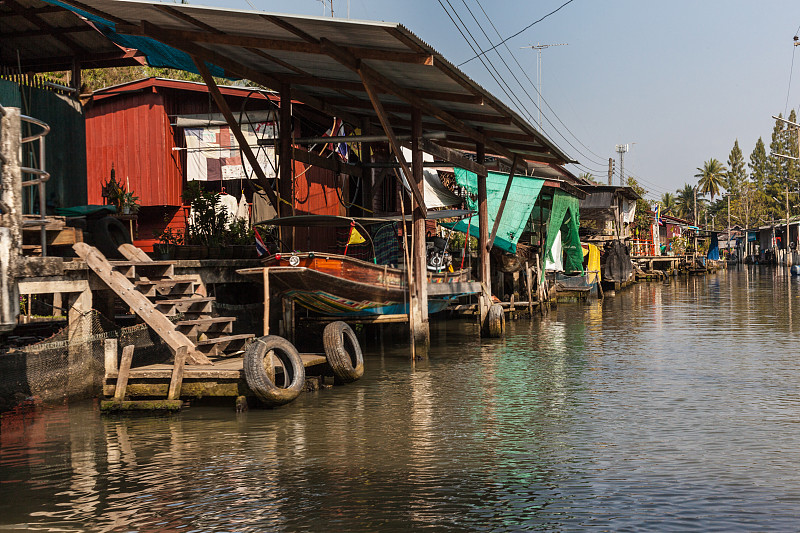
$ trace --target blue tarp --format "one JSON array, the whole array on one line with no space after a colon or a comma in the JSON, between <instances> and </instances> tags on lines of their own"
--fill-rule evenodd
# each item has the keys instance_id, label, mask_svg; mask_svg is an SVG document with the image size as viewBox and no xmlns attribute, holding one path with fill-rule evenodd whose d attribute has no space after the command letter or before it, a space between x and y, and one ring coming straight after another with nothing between
<instances>
[{"instance_id":1,"label":"blue tarp","mask_svg":"<svg viewBox=\"0 0 800 533\"><path fill-rule=\"evenodd\" d=\"M707 258L711 260L720 260L719 248L718 237L716 233L712 233L709 248L707 255Z\"/></svg>"},{"instance_id":2,"label":"blue tarp","mask_svg":"<svg viewBox=\"0 0 800 533\"><path fill-rule=\"evenodd\" d=\"M495 240L493 245L511 253L516 253L516 245L529 219L531 211L540 193L545 180L526 176L515 176L512 183ZM496 172L489 172L487 183L488 226L490 233L494 223L508 179L508 174ZM457 184L467 190L467 203L470 210L478 211L477 198L477 175L464 169L454 168ZM455 230L466 233L469 225L469 234L475 238L479 238L479 227L475 216L470 225L467 220L461 220L453 226Z\"/></svg>"},{"instance_id":3,"label":"blue tarp","mask_svg":"<svg viewBox=\"0 0 800 533\"><path fill-rule=\"evenodd\" d=\"M90 21L108 38L115 43L126 48L134 48L145 54L149 66L177 69L199 74L197 69L191 57L186 53L148 37L117 34L115 23L88 12L63 3L56 0L44 0L45 2L58 6L76 13ZM206 63L212 75L216 77L229 77L223 69L212 64Z\"/></svg>"}]
</instances>

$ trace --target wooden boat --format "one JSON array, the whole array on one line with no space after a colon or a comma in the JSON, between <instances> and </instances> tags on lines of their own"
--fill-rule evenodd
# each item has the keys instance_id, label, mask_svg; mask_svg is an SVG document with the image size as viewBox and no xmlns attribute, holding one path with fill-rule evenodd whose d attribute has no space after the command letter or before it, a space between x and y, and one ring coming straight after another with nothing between
<instances>
[{"instance_id":1,"label":"wooden boat","mask_svg":"<svg viewBox=\"0 0 800 533\"><path fill-rule=\"evenodd\" d=\"M282 294L310 311L328 316L355 317L373 316L387 314L407 314L408 308L407 271L385 265L378 265L358 259L337 254L294 253L273 255L264 259L263 267L239 270L244 275L263 275L264 269L268 269L270 285L278 287ZM428 289L429 313L436 313L446 308L448 304L462 295L480 293L480 284L468 281L469 271L461 270L456 272L428 273Z\"/></svg>"}]
</instances>

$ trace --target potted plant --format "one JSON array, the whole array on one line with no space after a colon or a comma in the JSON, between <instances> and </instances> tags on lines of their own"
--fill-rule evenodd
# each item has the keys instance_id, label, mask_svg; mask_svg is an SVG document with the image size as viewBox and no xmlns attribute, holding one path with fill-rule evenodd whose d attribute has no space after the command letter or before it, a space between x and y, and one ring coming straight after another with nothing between
<instances>
[{"instance_id":1,"label":"potted plant","mask_svg":"<svg viewBox=\"0 0 800 533\"><path fill-rule=\"evenodd\" d=\"M120 203L122 214L136 214L140 207L138 203L139 197L134 195L133 191L129 191L125 192L123 189L123 193L121 196Z\"/></svg>"},{"instance_id":2,"label":"potted plant","mask_svg":"<svg viewBox=\"0 0 800 533\"><path fill-rule=\"evenodd\" d=\"M206 191L198 181L189 183L182 196L185 202L191 206L191 214L188 221L185 241L187 245L201 247L205 249L198 252L198 259L207 257L219 258L221 251L221 247L226 238L226 229L228 216L226 212L218 209L219 199L219 193Z\"/></svg>"},{"instance_id":3,"label":"potted plant","mask_svg":"<svg viewBox=\"0 0 800 533\"><path fill-rule=\"evenodd\" d=\"M154 232L154 236L160 241L154 245L153 248L155 259L160 260L170 260L176 257L176 248L183 243L183 236L177 231L173 232L173 228L168 227L161 232Z\"/></svg>"}]
</instances>

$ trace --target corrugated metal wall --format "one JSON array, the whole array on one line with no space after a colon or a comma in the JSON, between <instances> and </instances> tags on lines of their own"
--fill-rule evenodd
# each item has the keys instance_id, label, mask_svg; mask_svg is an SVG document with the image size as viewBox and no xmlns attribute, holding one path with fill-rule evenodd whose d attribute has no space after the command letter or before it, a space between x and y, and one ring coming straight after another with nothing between
<instances>
[{"instance_id":1,"label":"corrugated metal wall","mask_svg":"<svg viewBox=\"0 0 800 533\"><path fill-rule=\"evenodd\" d=\"M129 184L129 188L139 199L140 204L150 206L163 205L180 206L183 181L183 173L179 155L171 149L174 145L172 128L165 110L162 95L148 92L96 102L87 114L86 127L88 196L90 203L102 205L101 186L108 181L113 163L117 181Z\"/></svg>"},{"instance_id":2,"label":"corrugated metal wall","mask_svg":"<svg viewBox=\"0 0 800 533\"><path fill-rule=\"evenodd\" d=\"M79 103L68 98L47 90L22 86L12 82L0 80L0 101L4 106L19 107L23 114L39 119L47 123L52 129L45 139L46 153L46 170L52 175L46 186L48 211L52 214L53 208L85 205L87 200L86 177L86 155L84 114ZM34 152L36 161L27 160L28 154L23 154L25 164L38 165L38 142L25 145ZM38 201L28 196L27 201L31 201L35 211L38 212ZM35 194L35 190L31 187L28 194ZM26 213L30 211L26 202Z\"/></svg>"}]
</instances>

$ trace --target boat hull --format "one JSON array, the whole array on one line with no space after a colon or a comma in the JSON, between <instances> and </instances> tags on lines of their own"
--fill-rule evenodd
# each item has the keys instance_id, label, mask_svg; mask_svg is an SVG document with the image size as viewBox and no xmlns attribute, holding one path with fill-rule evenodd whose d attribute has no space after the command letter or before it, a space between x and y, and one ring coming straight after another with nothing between
<instances>
[{"instance_id":1,"label":"boat hull","mask_svg":"<svg viewBox=\"0 0 800 533\"><path fill-rule=\"evenodd\" d=\"M349 317L366 317L390 314L408 314L407 273L402 270L333 254L318 255L296 254L296 264L290 264L290 257L283 256L279 258L273 256L265 260L264 267L270 268L270 283L277 287L282 294L312 312L328 316ZM443 310L466 292L454 292L450 294L438 294L428 299L428 313L432 314ZM429 274L429 283L456 284L467 280L467 270L452 273Z\"/></svg>"}]
</instances>

